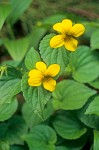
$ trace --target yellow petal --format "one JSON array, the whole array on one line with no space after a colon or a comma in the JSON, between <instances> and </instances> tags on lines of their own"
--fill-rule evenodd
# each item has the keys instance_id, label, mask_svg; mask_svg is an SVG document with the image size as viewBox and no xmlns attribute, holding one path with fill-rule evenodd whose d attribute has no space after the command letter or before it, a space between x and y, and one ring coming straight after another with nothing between
<instances>
[{"instance_id":1,"label":"yellow petal","mask_svg":"<svg viewBox=\"0 0 99 150\"><path fill-rule=\"evenodd\" d=\"M38 80L31 78L28 79L28 84L31 86L40 86L42 82L41 81L41 80L36 79Z\"/></svg>"},{"instance_id":2,"label":"yellow petal","mask_svg":"<svg viewBox=\"0 0 99 150\"><path fill-rule=\"evenodd\" d=\"M77 47L78 41L72 37L70 37L66 39L65 44L65 48L70 51L75 51Z\"/></svg>"},{"instance_id":3,"label":"yellow petal","mask_svg":"<svg viewBox=\"0 0 99 150\"><path fill-rule=\"evenodd\" d=\"M43 62L37 62L36 64L36 68L40 71L44 73L46 71L47 67L45 63Z\"/></svg>"},{"instance_id":4,"label":"yellow petal","mask_svg":"<svg viewBox=\"0 0 99 150\"><path fill-rule=\"evenodd\" d=\"M65 34L69 34L70 31L72 27L72 21L68 19L64 19L62 22L62 25L65 32Z\"/></svg>"},{"instance_id":5,"label":"yellow petal","mask_svg":"<svg viewBox=\"0 0 99 150\"><path fill-rule=\"evenodd\" d=\"M59 72L60 70L60 66L57 64L53 64L49 66L45 73L45 76L55 77Z\"/></svg>"},{"instance_id":6,"label":"yellow petal","mask_svg":"<svg viewBox=\"0 0 99 150\"><path fill-rule=\"evenodd\" d=\"M42 72L36 69L31 69L33 70L29 71L29 75L28 73L29 77L31 77L41 75L42 75Z\"/></svg>"},{"instance_id":7,"label":"yellow petal","mask_svg":"<svg viewBox=\"0 0 99 150\"><path fill-rule=\"evenodd\" d=\"M55 90L56 82L55 80L51 78L47 78L47 79L43 81L43 84L44 88L52 92L53 91Z\"/></svg>"},{"instance_id":8,"label":"yellow petal","mask_svg":"<svg viewBox=\"0 0 99 150\"><path fill-rule=\"evenodd\" d=\"M64 33L65 31L62 25L62 23L56 23L53 27L53 29L61 33Z\"/></svg>"},{"instance_id":9,"label":"yellow petal","mask_svg":"<svg viewBox=\"0 0 99 150\"><path fill-rule=\"evenodd\" d=\"M40 86L42 82L42 81L44 78L44 77L41 71L37 70L38 69L34 69L30 71L29 74L28 84L31 86Z\"/></svg>"},{"instance_id":10,"label":"yellow petal","mask_svg":"<svg viewBox=\"0 0 99 150\"><path fill-rule=\"evenodd\" d=\"M52 48L56 48L60 47L64 45L64 36L62 35L57 35L53 37L50 41L50 45Z\"/></svg>"},{"instance_id":11,"label":"yellow petal","mask_svg":"<svg viewBox=\"0 0 99 150\"><path fill-rule=\"evenodd\" d=\"M70 32L71 35L75 37L78 37L84 33L85 29L85 27L81 24L75 24L72 28Z\"/></svg>"}]
</instances>

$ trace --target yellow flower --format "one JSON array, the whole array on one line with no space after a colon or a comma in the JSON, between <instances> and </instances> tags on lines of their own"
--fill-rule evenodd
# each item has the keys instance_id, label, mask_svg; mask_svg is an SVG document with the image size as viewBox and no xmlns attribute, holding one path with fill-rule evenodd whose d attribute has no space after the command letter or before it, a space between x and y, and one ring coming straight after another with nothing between
<instances>
[{"instance_id":1,"label":"yellow flower","mask_svg":"<svg viewBox=\"0 0 99 150\"><path fill-rule=\"evenodd\" d=\"M68 19L66 19L61 22L63 23L56 23L53 27L53 29L59 32L60 34L53 37L50 41L50 45L52 48L56 48L60 47L64 45L67 50L74 51L76 50L78 42L76 39L76 38L80 36L84 33L85 29L85 27L81 24L76 24L72 26L72 21Z\"/></svg>"},{"instance_id":2,"label":"yellow flower","mask_svg":"<svg viewBox=\"0 0 99 150\"><path fill-rule=\"evenodd\" d=\"M37 62L36 65L36 69L34 69L29 72L29 76L28 83L30 86L40 86L42 83L44 87L46 90L52 91L51 92L55 90L56 82L52 77L54 77L58 74L60 70L60 66L57 64L53 64L51 65L47 68L46 64L43 62Z\"/></svg>"}]
</instances>

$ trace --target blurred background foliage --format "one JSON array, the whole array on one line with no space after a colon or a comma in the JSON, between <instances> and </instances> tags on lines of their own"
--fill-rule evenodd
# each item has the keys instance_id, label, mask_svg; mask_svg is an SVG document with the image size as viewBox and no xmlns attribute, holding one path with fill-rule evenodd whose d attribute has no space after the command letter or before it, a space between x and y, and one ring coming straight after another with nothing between
<instances>
[{"instance_id":1,"label":"blurred background foliage","mask_svg":"<svg viewBox=\"0 0 99 150\"><path fill-rule=\"evenodd\" d=\"M87 1L79 0L41 0L24 0L20 2L20 0L0 0L0 6L5 3L9 8L8 9L9 13L1 31L0 32L0 62L11 59L11 57L16 61L21 61L24 57L29 47L33 46L37 49L38 48L38 44L39 42L45 34L49 33L49 31L53 31L52 29L52 25L57 22L61 21L62 19L67 18L73 20L73 22L83 22L86 28L86 32L82 39L83 39L81 43L83 44L83 43L87 45L89 44L89 38L93 31L94 32L99 26L99 16L98 11L99 13L99 8L97 4L99 0L85 0ZM21 54L20 56L20 52L21 50Z\"/></svg>"}]
</instances>

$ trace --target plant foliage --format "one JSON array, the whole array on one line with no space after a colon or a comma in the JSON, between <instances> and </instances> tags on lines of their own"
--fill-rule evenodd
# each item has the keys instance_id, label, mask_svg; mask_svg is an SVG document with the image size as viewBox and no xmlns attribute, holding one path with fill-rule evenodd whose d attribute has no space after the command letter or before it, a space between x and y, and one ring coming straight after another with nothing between
<instances>
[{"instance_id":1,"label":"plant foliage","mask_svg":"<svg viewBox=\"0 0 99 150\"><path fill-rule=\"evenodd\" d=\"M20 2L20 0L9 0L7 1L1 2L0 7L0 150L90 150L99 150L99 21L97 20L90 21L85 18L76 15L72 13L60 13L42 19L42 14L39 13L39 5L37 5L36 1L28 0L24 0ZM53 24L60 22L65 18L73 20L73 22L81 22L85 27L85 34L79 40L77 49L73 52L68 50L63 46L54 48L50 47L50 39L57 34L52 29ZM33 11L33 7L37 8L39 20L35 16L35 12ZM51 91L46 88L46 85L50 87L55 85L55 90ZM31 79L32 85L29 84L29 80L31 71L33 72ZM44 62L42 66L37 66L37 62ZM43 12L43 3L45 7L45 0L40 6ZM54 11L54 2L51 2L51 5ZM56 64L56 69L51 67ZM67 35L69 41L70 35ZM50 79L51 80L50 84L48 84ZM50 67L52 70L48 71ZM35 81L35 76L37 77ZM61 4L60 0L59 4Z\"/></svg>"}]
</instances>

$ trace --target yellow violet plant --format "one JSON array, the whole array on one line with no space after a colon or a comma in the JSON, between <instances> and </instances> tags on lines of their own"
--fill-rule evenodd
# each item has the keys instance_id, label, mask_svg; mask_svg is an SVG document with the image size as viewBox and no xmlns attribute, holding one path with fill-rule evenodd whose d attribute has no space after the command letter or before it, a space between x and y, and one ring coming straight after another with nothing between
<instances>
[{"instance_id":1,"label":"yellow violet plant","mask_svg":"<svg viewBox=\"0 0 99 150\"><path fill-rule=\"evenodd\" d=\"M77 48L78 42L76 38L80 36L84 33L85 29L85 27L81 24L77 24L73 25L72 21L68 19L64 19L61 23L56 23L53 27L53 29L57 31L58 33L59 31L59 35L55 35L50 41L50 45L52 48L56 48L60 47L64 45L67 50L71 51L75 51Z\"/></svg>"},{"instance_id":2,"label":"yellow violet plant","mask_svg":"<svg viewBox=\"0 0 99 150\"><path fill-rule=\"evenodd\" d=\"M62 106L60 103L58 105L57 96L61 99L61 100L65 98L61 98L61 94L66 92L67 88L63 90L58 94L59 92L57 91L59 87L63 87L58 85L61 83L64 78L63 76L65 73L68 74L68 69L70 70L69 75L73 74L73 78L75 78L75 80L77 75L77 79L77 80L82 82L82 81L86 83L85 72L84 70L84 75L80 74L79 76L76 72L72 72L73 69L73 71L80 70L75 68L79 64L71 63L77 59L72 58L76 55L79 51L77 47L78 42L76 38L80 36L84 33L85 29L83 25L81 24L77 24L73 25L72 21L68 19L64 19L61 23L56 23L53 27L54 30L58 31L59 35L56 35L53 33L46 35L40 42L37 50L33 47L29 49L24 59L25 63L26 70L18 69L17 67L17 72L12 66L12 70L10 66L7 69L7 75L4 73L6 73L6 69L5 67L1 68L0 73L1 71L1 76L8 76L6 77L1 77L2 81L1 86L5 84L6 83L5 78L10 81L11 80L12 81L11 86L9 85L8 92L0 93L1 97L1 100L3 97L4 101L4 102L10 98L6 96L4 96L10 94L12 99L15 95L22 91L24 97L26 101L30 104L31 104L32 110L33 111L41 115L44 109L46 104L53 98L53 94L55 97L53 103L55 104L53 104L55 108L60 107L60 110ZM94 79L94 73L91 73L87 80L92 79ZM66 107L71 107L70 103L69 105L63 105L67 110L72 109ZM11 89L15 89L12 92ZM15 70L15 73L12 72ZM14 75L15 74L15 78L13 77ZM5 91L5 88L2 90ZM82 56L82 54L80 55L78 56ZM78 72L81 73L81 71ZM21 87L20 85L21 82ZM79 105L78 108L80 107Z\"/></svg>"},{"instance_id":3,"label":"yellow violet plant","mask_svg":"<svg viewBox=\"0 0 99 150\"><path fill-rule=\"evenodd\" d=\"M26 20L29 18L26 12L27 19L23 19L25 15L18 20L18 15L16 19L13 15L18 12L13 13L14 5L18 4L18 0L8 0L11 1L11 8L9 3L7 10L7 5L1 4L0 9L0 24L4 23L3 16L5 18L8 12L12 9L10 14L7 18L3 32L1 32L0 50L0 150L68 150L85 150L99 150L99 50L99 30L97 30L99 26L98 21L91 24L90 22L83 22L86 26L86 33L83 38L78 40L84 45L78 44L77 38L83 34L85 30L85 28L81 23L73 24L71 20L63 18L65 17L60 15L57 17L53 16L48 20L51 24L47 24L48 19L42 22L42 27L33 26L33 31L31 27L27 28L33 21L31 21L27 24ZM23 12L32 0L23 0L20 6L20 0L18 10L27 3L27 6L22 10ZM53 33L50 33L49 27L54 20L55 24L53 26ZM86 46L85 39L89 40ZM21 33L15 34L17 30ZM58 35L54 34L57 30ZM16 20L13 25L13 19ZM21 29L19 30L19 25L21 25ZM13 58L9 62L9 58ZM49 33L48 36L44 34ZM37 20L31 19L37 22ZM8 34L4 34L5 31ZM7 49L9 53L6 53ZM9 54L12 57L8 57ZM7 54L6 57L3 55ZM34 22L35 26L36 22ZM7 26L7 30L5 30Z\"/></svg>"},{"instance_id":4,"label":"yellow violet plant","mask_svg":"<svg viewBox=\"0 0 99 150\"><path fill-rule=\"evenodd\" d=\"M39 44L36 44L37 48L31 44L29 45L30 49L27 49L27 52L23 51L25 55L24 59L20 62L20 57L22 50L24 50L27 46L26 40L22 40L23 42L19 40L15 42L14 40L9 44L8 40L5 40L5 45L10 48L11 45L11 53L14 48L14 54L19 57L14 57L18 59L16 59L5 63L0 65L0 131L1 135L0 144L1 149L4 147L8 147L3 150L16 149L18 149L41 150L39 149L46 150L79 149L86 149L87 145L83 145L88 142L88 146L90 137L91 137L90 145L91 144L89 149L93 147L94 150L99 150L99 145L98 147L94 146L94 142L98 146L97 141L99 134L99 66L99 59L98 54L99 54L96 44L97 38L99 34L99 30L94 34L91 39L92 40L91 45L96 47L89 47L89 45L77 46L78 43L77 38L83 34L85 29L82 24L77 24L73 25L72 21L68 19L64 19L63 21L61 20L53 26L54 30L58 31L59 35L53 33L43 36ZM35 44L38 37L39 31L35 30L37 31L37 36L35 39ZM32 39L29 35L26 39ZM3 147L1 145L5 140ZM97 48L97 52L93 51ZM4 144L9 144L9 147ZM94 50L90 50L94 48Z\"/></svg>"},{"instance_id":5,"label":"yellow violet plant","mask_svg":"<svg viewBox=\"0 0 99 150\"><path fill-rule=\"evenodd\" d=\"M52 78L54 77L58 74L60 70L60 66L58 64L54 64L50 65L47 69L47 65L43 62L37 62L36 65L36 69L32 69L29 73L29 77L28 82L30 86L40 86L42 83L43 85L46 90L51 91L51 92L55 90L56 85L56 81Z\"/></svg>"},{"instance_id":6,"label":"yellow violet plant","mask_svg":"<svg viewBox=\"0 0 99 150\"><path fill-rule=\"evenodd\" d=\"M40 43L39 48L40 51L37 51L33 48L30 49L27 54L25 60L25 64L28 70L28 72L23 76L22 81L22 88L23 94L27 102L29 102L32 104L33 108L34 111L37 112L41 113L43 110L45 106L45 105L49 100L50 99L53 92L57 90L57 83L60 79L59 80L57 79L63 75L66 68L69 65L70 53L69 51L75 51L77 48L78 40L77 42L76 38L83 34L85 29L83 25L81 24L77 24L73 25L71 20L67 19L65 19L61 22L63 23L57 23L53 26L54 30L58 31L59 33L59 35L51 34L47 35L42 39Z\"/></svg>"}]
</instances>

